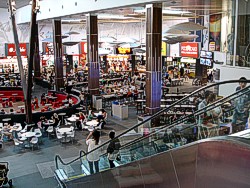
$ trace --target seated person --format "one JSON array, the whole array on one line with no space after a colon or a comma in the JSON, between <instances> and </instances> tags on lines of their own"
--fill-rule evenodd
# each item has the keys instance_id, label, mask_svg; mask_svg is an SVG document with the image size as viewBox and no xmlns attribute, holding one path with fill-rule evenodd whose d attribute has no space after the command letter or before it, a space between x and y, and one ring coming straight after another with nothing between
<instances>
[{"instance_id":1,"label":"seated person","mask_svg":"<svg viewBox=\"0 0 250 188\"><path fill-rule=\"evenodd\" d=\"M5 110L3 108L0 112L1 115L6 114Z\"/></svg>"},{"instance_id":2,"label":"seated person","mask_svg":"<svg viewBox=\"0 0 250 188\"><path fill-rule=\"evenodd\" d=\"M10 109L9 113L11 114L15 114L16 112L15 113L14 109Z\"/></svg>"},{"instance_id":3,"label":"seated person","mask_svg":"<svg viewBox=\"0 0 250 188\"><path fill-rule=\"evenodd\" d=\"M128 97L132 97L132 93L130 89L128 89L127 96Z\"/></svg>"},{"instance_id":4,"label":"seated person","mask_svg":"<svg viewBox=\"0 0 250 188\"><path fill-rule=\"evenodd\" d=\"M8 137L9 140L12 140L13 138L13 136L11 132L10 134L11 126L9 124L8 125L4 125L2 132L4 136Z\"/></svg>"},{"instance_id":5,"label":"seated person","mask_svg":"<svg viewBox=\"0 0 250 188\"><path fill-rule=\"evenodd\" d=\"M107 116L107 112L103 109L101 111L102 114L100 115L98 115L97 119L104 122L104 124L106 124L105 120Z\"/></svg>"},{"instance_id":6,"label":"seated person","mask_svg":"<svg viewBox=\"0 0 250 188\"><path fill-rule=\"evenodd\" d=\"M53 122L54 123L50 125L54 127L54 128L58 126L60 120L59 119L58 115L55 113L54 113L52 117Z\"/></svg>"},{"instance_id":7,"label":"seated person","mask_svg":"<svg viewBox=\"0 0 250 188\"><path fill-rule=\"evenodd\" d=\"M91 111L91 112L88 117L88 121L89 121L93 120L96 116L95 117L94 111Z\"/></svg>"},{"instance_id":8,"label":"seated person","mask_svg":"<svg viewBox=\"0 0 250 188\"><path fill-rule=\"evenodd\" d=\"M82 123L84 121L86 117L85 116L82 112L79 112L79 120L76 121L76 125L79 130L83 129L82 128L81 125L81 121Z\"/></svg>"}]
</instances>

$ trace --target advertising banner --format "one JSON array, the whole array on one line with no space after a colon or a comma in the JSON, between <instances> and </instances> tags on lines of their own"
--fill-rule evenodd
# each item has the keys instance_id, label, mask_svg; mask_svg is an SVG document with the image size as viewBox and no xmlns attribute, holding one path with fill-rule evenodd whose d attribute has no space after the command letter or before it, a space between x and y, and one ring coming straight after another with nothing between
<instances>
[{"instance_id":1,"label":"advertising banner","mask_svg":"<svg viewBox=\"0 0 250 188\"><path fill-rule=\"evenodd\" d=\"M6 54L6 56L16 56L16 51L15 44L11 44L13 43L9 44L5 44ZM21 56L27 56L28 54L28 43L20 43L20 50Z\"/></svg>"},{"instance_id":2,"label":"advertising banner","mask_svg":"<svg viewBox=\"0 0 250 188\"><path fill-rule=\"evenodd\" d=\"M185 42L181 43L181 57L185 57L198 58L199 56L199 43L195 42Z\"/></svg>"}]
</instances>

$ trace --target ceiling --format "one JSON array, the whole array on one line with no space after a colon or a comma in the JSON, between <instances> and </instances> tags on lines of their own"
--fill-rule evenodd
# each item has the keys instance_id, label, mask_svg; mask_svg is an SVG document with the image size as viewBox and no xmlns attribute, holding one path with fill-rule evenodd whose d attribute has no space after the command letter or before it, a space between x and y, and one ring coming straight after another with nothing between
<instances>
[{"instance_id":1,"label":"ceiling","mask_svg":"<svg viewBox=\"0 0 250 188\"><path fill-rule=\"evenodd\" d=\"M231 0L167 0L163 4L163 20L179 19L186 18L192 18L207 15L215 14L224 12L228 10L228 2ZM129 7L107 10L103 10L95 13L98 15L98 19L100 23L107 22L140 22L145 20L145 5L134 7ZM86 18L85 14L76 14L78 15L73 15L61 18L67 23L72 23L70 24L78 23L86 22Z\"/></svg>"},{"instance_id":2,"label":"ceiling","mask_svg":"<svg viewBox=\"0 0 250 188\"><path fill-rule=\"evenodd\" d=\"M30 0L16 0L16 4L17 6L15 7L19 8L25 6L29 4ZM0 8L8 8L7 4L8 0L0 0Z\"/></svg>"}]
</instances>

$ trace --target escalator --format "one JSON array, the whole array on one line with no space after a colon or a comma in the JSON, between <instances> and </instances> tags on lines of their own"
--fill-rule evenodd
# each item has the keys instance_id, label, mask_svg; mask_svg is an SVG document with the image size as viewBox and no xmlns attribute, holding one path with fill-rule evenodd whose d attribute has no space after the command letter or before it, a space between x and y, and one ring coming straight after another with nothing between
<instances>
[{"instance_id":1,"label":"escalator","mask_svg":"<svg viewBox=\"0 0 250 188\"><path fill-rule=\"evenodd\" d=\"M60 156L55 157L56 168L55 172L55 176L61 187L68 187L72 188L81 187L249 187L250 183L249 173L250 161L250 147L249 143L250 131L245 129L245 122L240 119L237 120L233 131L238 133L227 136L231 131L230 123L235 107L233 104L239 99L250 94L250 88L249 86L236 92L230 93L225 97L218 98L218 100L209 99L209 103L203 108L197 107L201 101L200 99L204 94L217 92L218 86L229 87L235 87L239 80L233 80L214 84L204 87L177 101L170 105L166 104L166 108L155 114L150 118L136 125L117 136L121 143L120 154L121 160L115 161L116 168L110 170L106 151L109 141L97 148L103 152L99 163L100 173L90 175L88 163L86 159L87 152L81 151L79 157L72 161L66 162L62 160ZM215 116L217 112L219 116Z\"/></svg>"}]
</instances>

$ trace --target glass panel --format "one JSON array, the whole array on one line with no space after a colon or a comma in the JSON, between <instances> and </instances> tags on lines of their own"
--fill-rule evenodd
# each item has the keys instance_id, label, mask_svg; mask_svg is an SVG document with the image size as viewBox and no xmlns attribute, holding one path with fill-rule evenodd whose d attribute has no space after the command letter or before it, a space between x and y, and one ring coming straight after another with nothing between
<instances>
[{"instance_id":1,"label":"glass panel","mask_svg":"<svg viewBox=\"0 0 250 188\"><path fill-rule=\"evenodd\" d=\"M238 20L237 35L236 62L236 66L246 67L250 67L250 2L248 1L242 0L238 0Z\"/></svg>"},{"instance_id":2,"label":"glass panel","mask_svg":"<svg viewBox=\"0 0 250 188\"><path fill-rule=\"evenodd\" d=\"M221 135L225 135L245 129L248 115L247 106L250 100L250 86L246 86L227 96L218 96L218 85L210 85L207 89L196 91L187 97L183 94L179 93L175 94L164 94L162 101L163 102L162 107L163 110L151 116L147 116L147 115L139 117L138 120L142 122L135 126L136 128L120 135L119 139L121 146L118 154L113 157L115 167L123 165L166 151L183 146L184 145L202 139L209 138ZM69 179L73 179L77 177L77 175L82 176L90 175L90 167L85 155L79 160L69 165L63 165L58 163L59 168L63 169L69 178ZM98 164L100 172L110 169L109 163L110 155L107 154L107 150L109 143L105 143L100 149L102 153ZM234 83L223 84L232 87L234 87ZM71 168L74 170L67 170Z\"/></svg>"}]
</instances>

